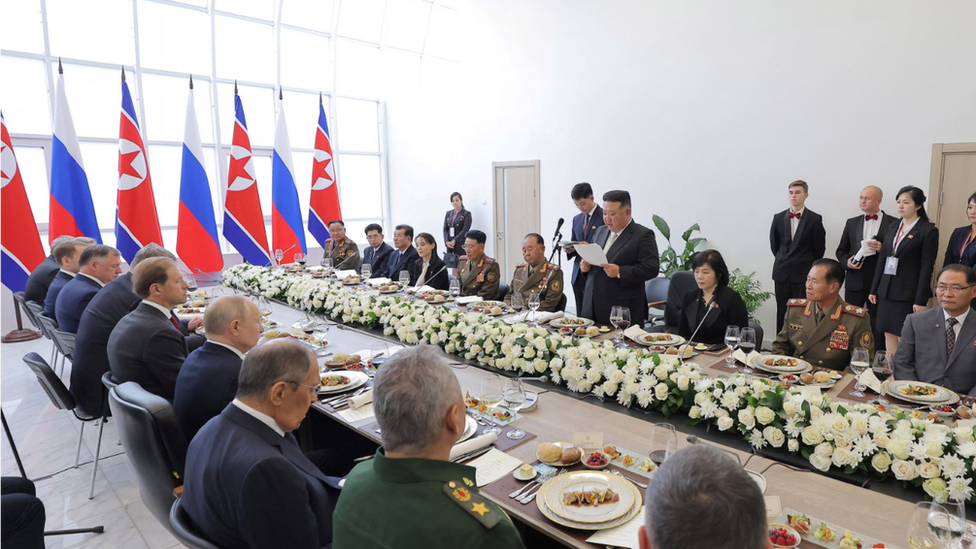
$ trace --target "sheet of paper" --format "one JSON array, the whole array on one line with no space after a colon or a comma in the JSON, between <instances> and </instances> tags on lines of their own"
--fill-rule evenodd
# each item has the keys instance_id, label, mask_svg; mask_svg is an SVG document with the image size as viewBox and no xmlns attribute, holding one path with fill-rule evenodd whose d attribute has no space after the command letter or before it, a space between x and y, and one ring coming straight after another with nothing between
<instances>
[{"instance_id":1,"label":"sheet of paper","mask_svg":"<svg viewBox=\"0 0 976 549\"><path fill-rule=\"evenodd\" d=\"M335 275L337 279L343 279L348 277L357 275L358 273L353 269L348 270L335 270L333 274Z\"/></svg>"},{"instance_id":2,"label":"sheet of paper","mask_svg":"<svg viewBox=\"0 0 976 549\"><path fill-rule=\"evenodd\" d=\"M782 512L782 505L780 496L765 496L765 502L767 514L767 517L774 518L778 517Z\"/></svg>"},{"instance_id":3,"label":"sheet of paper","mask_svg":"<svg viewBox=\"0 0 976 549\"><path fill-rule=\"evenodd\" d=\"M372 403L370 403L355 409L348 408L337 413L341 418L349 423L353 423L365 419L369 419L375 417Z\"/></svg>"},{"instance_id":4,"label":"sheet of paper","mask_svg":"<svg viewBox=\"0 0 976 549\"><path fill-rule=\"evenodd\" d=\"M604 444L604 436L603 432L573 432L573 444L579 446L588 451L602 451Z\"/></svg>"},{"instance_id":5,"label":"sheet of paper","mask_svg":"<svg viewBox=\"0 0 976 549\"><path fill-rule=\"evenodd\" d=\"M577 245L581 245L579 241L573 241L563 240L558 243L558 244L563 247L572 247Z\"/></svg>"},{"instance_id":6,"label":"sheet of paper","mask_svg":"<svg viewBox=\"0 0 976 549\"><path fill-rule=\"evenodd\" d=\"M491 483L510 473L522 465L522 461L507 454L495 448L493 448L483 455L466 464L476 468L476 476L477 486L481 487Z\"/></svg>"},{"instance_id":7,"label":"sheet of paper","mask_svg":"<svg viewBox=\"0 0 976 549\"><path fill-rule=\"evenodd\" d=\"M634 325L623 331L625 336L635 341L638 337L648 334L638 325Z\"/></svg>"},{"instance_id":8,"label":"sheet of paper","mask_svg":"<svg viewBox=\"0 0 976 549\"><path fill-rule=\"evenodd\" d=\"M576 252L586 261L592 265L601 266L609 263L602 247L596 244L580 244L575 246Z\"/></svg>"},{"instance_id":9,"label":"sheet of paper","mask_svg":"<svg viewBox=\"0 0 976 549\"><path fill-rule=\"evenodd\" d=\"M611 546L632 549L639 549L639 529L644 523L645 508L642 506L640 513L627 523L610 529L598 531L585 541L602 547L607 546Z\"/></svg>"},{"instance_id":10,"label":"sheet of paper","mask_svg":"<svg viewBox=\"0 0 976 549\"><path fill-rule=\"evenodd\" d=\"M875 392L880 394L882 389L882 383L875 375L872 369L868 368L858 378L860 382Z\"/></svg>"}]
</instances>

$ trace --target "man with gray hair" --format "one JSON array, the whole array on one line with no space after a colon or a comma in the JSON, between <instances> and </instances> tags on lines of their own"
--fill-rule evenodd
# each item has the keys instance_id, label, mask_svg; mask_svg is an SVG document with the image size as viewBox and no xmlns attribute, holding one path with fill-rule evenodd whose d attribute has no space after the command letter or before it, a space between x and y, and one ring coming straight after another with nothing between
<instances>
[{"instance_id":1,"label":"man with gray hair","mask_svg":"<svg viewBox=\"0 0 976 549\"><path fill-rule=\"evenodd\" d=\"M66 284L57 298L55 306L56 318L59 326L59 330L70 333L77 333L81 315L92 299L103 287L121 274L121 265L122 261L119 251L112 247L102 244L95 244L85 249L82 253L79 260L80 267L78 276Z\"/></svg>"},{"instance_id":2,"label":"man with gray hair","mask_svg":"<svg viewBox=\"0 0 976 549\"><path fill-rule=\"evenodd\" d=\"M59 271L60 265L55 257L54 250L61 244L76 239L69 235L61 235L54 239L50 244L51 253L32 271L25 285L25 299L43 305L49 288L52 282ZM76 238L87 246L88 245L94 244L94 240L87 237Z\"/></svg>"},{"instance_id":3,"label":"man with gray hair","mask_svg":"<svg viewBox=\"0 0 976 549\"><path fill-rule=\"evenodd\" d=\"M291 432L298 428L312 403L316 400L320 382L318 366L314 356L306 347L296 341L274 340L255 348L248 353L242 364L236 398L204 426L189 444L185 468L183 504L193 524L219 547L247 547L251 549L310 549L328 546L333 540L332 516L339 488L338 479L324 475L301 451Z\"/></svg>"},{"instance_id":4,"label":"man with gray hair","mask_svg":"<svg viewBox=\"0 0 976 549\"><path fill-rule=\"evenodd\" d=\"M334 549L396 548L401 549L459 547L466 540L479 547L522 548L524 544L510 519L499 507L479 494L475 481L475 468L449 462L450 451L465 428L465 407L459 384L438 347L426 345L402 350L385 362L375 378L373 407L382 432L383 444L372 460L357 465L349 475L333 518L335 528Z\"/></svg>"},{"instance_id":5,"label":"man with gray hair","mask_svg":"<svg viewBox=\"0 0 976 549\"><path fill-rule=\"evenodd\" d=\"M677 549L706 546L715 549L770 549L772 545L768 534L765 502L757 484L739 465L718 449L704 444L688 447L674 454L660 467L647 491L646 498L645 526L641 526L638 538L641 549Z\"/></svg>"}]
</instances>

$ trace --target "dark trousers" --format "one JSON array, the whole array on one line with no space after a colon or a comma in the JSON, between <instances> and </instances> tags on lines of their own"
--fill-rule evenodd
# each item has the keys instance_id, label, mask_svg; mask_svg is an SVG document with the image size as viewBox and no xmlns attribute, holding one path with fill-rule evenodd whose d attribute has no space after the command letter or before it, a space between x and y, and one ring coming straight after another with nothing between
<instances>
[{"instance_id":1,"label":"dark trousers","mask_svg":"<svg viewBox=\"0 0 976 549\"><path fill-rule=\"evenodd\" d=\"M805 281L795 282L785 281L787 282L774 282L774 288L777 307L777 335L782 329L784 324L788 301L793 298L805 298Z\"/></svg>"},{"instance_id":2,"label":"dark trousers","mask_svg":"<svg viewBox=\"0 0 976 549\"><path fill-rule=\"evenodd\" d=\"M877 320L877 305L871 303L868 299L869 290L864 290L854 291L845 289L845 294L844 298L847 303L859 307L866 307L869 315L875 342L876 351L886 351L884 333L879 331L876 326Z\"/></svg>"},{"instance_id":3,"label":"dark trousers","mask_svg":"<svg viewBox=\"0 0 976 549\"><path fill-rule=\"evenodd\" d=\"M576 315L579 316L582 314L584 294L585 290L586 274L581 272L580 272L575 282L572 286L576 305Z\"/></svg>"},{"instance_id":4,"label":"dark trousers","mask_svg":"<svg viewBox=\"0 0 976 549\"><path fill-rule=\"evenodd\" d=\"M0 540L5 548L18 549L44 549L44 528L46 517L44 505L35 495L35 486L30 480L18 477L2 477L2 487L0 499Z\"/></svg>"}]
</instances>

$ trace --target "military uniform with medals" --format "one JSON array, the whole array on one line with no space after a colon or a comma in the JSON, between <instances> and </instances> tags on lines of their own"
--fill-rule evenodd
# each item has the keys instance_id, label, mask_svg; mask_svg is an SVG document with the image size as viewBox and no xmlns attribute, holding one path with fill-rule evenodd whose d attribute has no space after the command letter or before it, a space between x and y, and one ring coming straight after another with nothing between
<instances>
[{"instance_id":1,"label":"military uniform with medals","mask_svg":"<svg viewBox=\"0 0 976 549\"><path fill-rule=\"evenodd\" d=\"M473 467L445 461L414 458L387 458L381 448L371 460L358 464L348 475L333 516L333 549L355 549L373 547L396 547L400 549L427 549L433 547L480 547L496 549L525 548L511 520L503 510L480 494L475 482L476 472Z\"/></svg>"},{"instance_id":2,"label":"military uniform with medals","mask_svg":"<svg viewBox=\"0 0 976 549\"><path fill-rule=\"evenodd\" d=\"M858 346L868 349L869 357L873 357L875 344L869 316L866 309L848 304L841 299L829 307L821 310L817 303L804 299L793 298L788 301L784 325L772 346L773 353L795 357L807 361L813 366L841 370L845 369L850 363L852 350ZM821 320L817 320L818 316L822 316Z\"/></svg>"},{"instance_id":3,"label":"military uniform with medals","mask_svg":"<svg viewBox=\"0 0 976 549\"><path fill-rule=\"evenodd\" d=\"M505 298L506 303L510 303L514 291L519 290L526 306L529 295L533 292L540 294L540 304L539 311L551 312L556 311L563 293L563 273L558 265L544 261L534 269L527 264L517 265L511 284L512 289Z\"/></svg>"},{"instance_id":4,"label":"military uniform with medals","mask_svg":"<svg viewBox=\"0 0 976 549\"><path fill-rule=\"evenodd\" d=\"M479 296L486 300L497 300L499 296L500 270L494 259L483 255L480 260L476 263L464 256L459 259L457 276L461 286L461 296Z\"/></svg>"},{"instance_id":5,"label":"military uniform with medals","mask_svg":"<svg viewBox=\"0 0 976 549\"><path fill-rule=\"evenodd\" d=\"M347 237L341 244L336 245L335 241L331 239L327 239L324 248L327 257L333 258L333 268L342 270L357 269L361 266L361 258L359 252L358 245Z\"/></svg>"}]
</instances>

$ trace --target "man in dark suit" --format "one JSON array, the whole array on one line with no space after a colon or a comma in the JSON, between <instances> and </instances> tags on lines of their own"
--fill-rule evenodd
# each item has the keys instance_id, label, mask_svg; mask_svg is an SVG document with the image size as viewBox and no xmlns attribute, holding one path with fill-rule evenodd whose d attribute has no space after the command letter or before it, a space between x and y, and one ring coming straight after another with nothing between
<instances>
[{"instance_id":1,"label":"man in dark suit","mask_svg":"<svg viewBox=\"0 0 976 549\"><path fill-rule=\"evenodd\" d=\"M326 476L304 456L291 432L298 428L317 394L320 383L318 366L314 356L300 342L275 340L254 348L243 361L236 398L202 428L189 444L185 470L183 504L192 523L219 547L248 547L252 549L316 549L331 544L333 535L332 516L338 495L338 479Z\"/></svg>"},{"instance_id":2,"label":"man in dark suit","mask_svg":"<svg viewBox=\"0 0 976 549\"><path fill-rule=\"evenodd\" d=\"M92 299L103 287L121 274L121 256L115 248L102 244L96 244L85 249L80 256L80 269L78 275L64 286L57 298L55 306L56 317L60 331L71 333L77 332L81 316Z\"/></svg>"},{"instance_id":3,"label":"man in dark suit","mask_svg":"<svg viewBox=\"0 0 976 549\"><path fill-rule=\"evenodd\" d=\"M188 353L187 345L176 316L171 312L172 308L185 302L187 285L175 262L167 258L150 258L140 263L133 271L133 290L142 300L135 310L128 314L115 326L108 341L107 352L112 373L118 382L134 381L150 392L172 401L178 374Z\"/></svg>"},{"instance_id":4,"label":"man in dark suit","mask_svg":"<svg viewBox=\"0 0 976 549\"><path fill-rule=\"evenodd\" d=\"M394 238L394 244L395 250L392 252L384 273L378 273L374 272L374 276L384 276L389 278L394 281L398 281L400 272L409 270L419 257L419 255L412 243L414 234L413 228L409 225L399 225L395 227Z\"/></svg>"},{"instance_id":5,"label":"man in dark suit","mask_svg":"<svg viewBox=\"0 0 976 549\"><path fill-rule=\"evenodd\" d=\"M204 321L208 340L203 346L190 353L179 372L175 388L174 409L187 440L191 440L207 421L216 416L234 399L238 388L238 380L244 355L256 345L263 331L260 311L252 301L242 296L228 295L216 299L206 310Z\"/></svg>"},{"instance_id":6,"label":"man in dark suit","mask_svg":"<svg viewBox=\"0 0 976 549\"><path fill-rule=\"evenodd\" d=\"M379 273L385 273L393 248L383 241L383 229L379 224L374 223L367 225L365 230L366 236L369 246L364 250L362 263L371 265L371 277L384 276Z\"/></svg>"},{"instance_id":7,"label":"man in dark suit","mask_svg":"<svg viewBox=\"0 0 976 549\"><path fill-rule=\"evenodd\" d=\"M654 232L632 220L631 201L629 191L615 190L604 194L603 216L605 225L597 229L592 242L603 247L609 263L595 267L585 260L580 263L580 271L587 273L582 316L603 324L609 324L610 311L614 305L629 307L632 324L643 326L647 316L647 302L644 288L646 280L656 277L659 271L659 259Z\"/></svg>"},{"instance_id":8,"label":"man in dark suit","mask_svg":"<svg viewBox=\"0 0 976 549\"><path fill-rule=\"evenodd\" d=\"M71 239L58 245L52 252L60 266L59 270L52 281L43 302L44 306L43 314L49 318L56 319L55 307L57 298L64 286L77 275L80 269L80 257L87 245L76 239Z\"/></svg>"},{"instance_id":9,"label":"man in dark suit","mask_svg":"<svg viewBox=\"0 0 976 549\"><path fill-rule=\"evenodd\" d=\"M777 307L777 333L782 330L788 301L793 298L803 298L806 292L805 287L806 279L814 261L822 258L825 251L825 230L820 215L804 207L808 194L808 184L800 179L791 183L788 188L790 204L790 208L774 215L770 231L770 248L775 257L772 273L774 282Z\"/></svg>"},{"instance_id":10,"label":"man in dark suit","mask_svg":"<svg viewBox=\"0 0 976 549\"><path fill-rule=\"evenodd\" d=\"M572 190L571 196L580 213L573 217L571 236L571 241L586 243L592 242L597 229L604 225L603 218L603 210L594 200L592 188L589 183L583 182L575 185ZM574 260L572 275L572 285L575 298L577 315L581 313L583 306L583 302L587 273L580 272L580 264L582 260L573 247L569 246L565 248L568 259Z\"/></svg>"},{"instance_id":11,"label":"man in dark suit","mask_svg":"<svg viewBox=\"0 0 976 549\"><path fill-rule=\"evenodd\" d=\"M49 288L60 268L59 262L55 259L54 250L61 244L75 238L67 235L57 236L51 243L51 254L36 267L27 280L25 288L25 299L43 305Z\"/></svg>"},{"instance_id":12,"label":"man in dark suit","mask_svg":"<svg viewBox=\"0 0 976 549\"><path fill-rule=\"evenodd\" d=\"M976 295L976 272L970 267L958 264L953 264L944 268L939 275L935 293L941 306L910 314L906 318L897 350L892 361L895 378L901 380L916 380L941 385L955 392L976 396L976 315L969 306Z\"/></svg>"}]
</instances>

